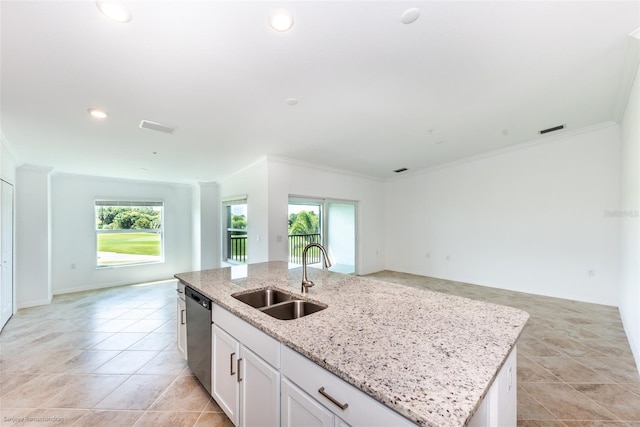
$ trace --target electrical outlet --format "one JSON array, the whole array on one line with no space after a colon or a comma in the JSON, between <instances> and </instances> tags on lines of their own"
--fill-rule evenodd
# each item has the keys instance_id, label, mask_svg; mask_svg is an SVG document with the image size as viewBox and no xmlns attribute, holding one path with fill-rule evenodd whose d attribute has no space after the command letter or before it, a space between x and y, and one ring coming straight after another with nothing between
<instances>
[{"instance_id":1,"label":"electrical outlet","mask_svg":"<svg viewBox=\"0 0 640 427\"><path fill-rule=\"evenodd\" d=\"M589 271L588 269L588 276L590 277L594 277L595 275L595 271L594 269L590 269Z\"/></svg>"}]
</instances>

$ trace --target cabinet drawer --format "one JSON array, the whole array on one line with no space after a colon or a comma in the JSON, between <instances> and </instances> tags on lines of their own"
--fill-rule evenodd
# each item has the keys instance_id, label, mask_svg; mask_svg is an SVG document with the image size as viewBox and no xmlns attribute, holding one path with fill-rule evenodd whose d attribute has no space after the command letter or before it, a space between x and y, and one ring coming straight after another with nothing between
<instances>
[{"instance_id":1,"label":"cabinet drawer","mask_svg":"<svg viewBox=\"0 0 640 427\"><path fill-rule=\"evenodd\" d=\"M320 403L349 424L356 426L378 426L382 427L395 426L415 426L415 424L366 394L288 347L282 345L282 373Z\"/></svg>"},{"instance_id":2,"label":"cabinet drawer","mask_svg":"<svg viewBox=\"0 0 640 427\"><path fill-rule=\"evenodd\" d=\"M212 304L212 313L213 323L217 325L235 338L271 365L278 369L280 368L280 342L276 340L217 304Z\"/></svg>"}]
</instances>

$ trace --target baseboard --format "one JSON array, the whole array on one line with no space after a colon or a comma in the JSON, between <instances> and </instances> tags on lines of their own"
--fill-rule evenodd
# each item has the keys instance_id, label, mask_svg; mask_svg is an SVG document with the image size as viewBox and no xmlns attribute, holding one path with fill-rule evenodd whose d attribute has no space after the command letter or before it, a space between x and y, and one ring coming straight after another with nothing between
<instances>
[{"instance_id":1,"label":"baseboard","mask_svg":"<svg viewBox=\"0 0 640 427\"><path fill-rule=\"evenodd\" d=\"M61 295L66 294L104 289L123 286L140 285L149 285L165 283L172 282L177 282L177 279L173 278L166 278L136 283L126 282L120 282L108 283L96 284L87 286L83 286L70 288L66 288L54 290L54 295Z\"/></svg>"},{"instance_id":2,"label":"baseboard","mask_svg":"<svg viewBox=\"0 0 640 427\"><path fill-rule=\"evenodd\" d=\"M16 305L18 310L32 307L47 305L51 303L51 299L42 299L40 300L36 300L24 302L20 302Z\"/></svg>"}]
</instances>

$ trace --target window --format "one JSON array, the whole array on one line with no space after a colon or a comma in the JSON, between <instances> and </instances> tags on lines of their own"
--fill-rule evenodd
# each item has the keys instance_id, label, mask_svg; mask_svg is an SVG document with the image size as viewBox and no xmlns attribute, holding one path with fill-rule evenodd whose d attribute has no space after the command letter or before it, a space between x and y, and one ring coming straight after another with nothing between
<instances>
[{"instance_id":1,"label":"window","mask_svg":"<svg viewBox=\"0 0 640 427\"><path fill-rule=\"evenodd\" d=\"M152 263L163 262L163 202L95 201L97 267L106 267Z\"/></svg>"},{"instance_id":2,"label":"window","mask_svg":"<svg viewBox=\"0 0 640 427\"><path fill-rule=\"evenodd\" d=\"M241 196L225 200L222 203L224 211L224 217L226 220L224 234L225 235L223 252L227 262L234 263L247 263L248 259L247 242L247 200L246 196Z\"/></svg>"}]
</instances>

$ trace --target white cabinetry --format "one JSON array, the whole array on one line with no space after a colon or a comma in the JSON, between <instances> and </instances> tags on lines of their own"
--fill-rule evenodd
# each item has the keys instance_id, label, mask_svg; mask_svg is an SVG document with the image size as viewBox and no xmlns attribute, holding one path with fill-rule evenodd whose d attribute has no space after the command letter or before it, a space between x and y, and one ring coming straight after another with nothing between
<instances>
[{"instance_id":1,"label":"white cabinetry","mask_svg":"<svg viewBox=\"0 0 640 427\"><path fill-rule=\"evenodd\" d=\"M212 389L213 397L221 408L235 425L239 425L239 395L238 370L240 347L239 342L215 324L214 323L212 335L212 344L213 348L212 355Z\"/></svg>"},{"instance_id":2,"label":"white cabinetry","mask_svg":"<svg viewBox=\"0 0 640 427\"><path fill-rule=\"evenodd\" d=\"M415 424L384 405L293 350L283 345L282 350L282 373L286 378L283 383L288 380L309 396L305 402L299 395L286 399L295 399L292 403L283 402L282 406L283 418L285 410L292 410L287 406L302 407L307 400L313 402L306 407L311 414L315 404L319 404L335 415L331 425L345 425L374 427L403 426L415 426ZM303 409L296 409L296 414L300 413ZM297 424L292 422L291 427ZM283 391L283 400L285 396Z\"/></svg>"},{"instance_id":3,"label":"white cabinetry","mask_svg":"<svg viewBox=\"0 0 640 427\"><path fill-rule=\"evenodd\" d=\"M186 330L186 310L185 289L185 285L181 282L177 281L177 345L178 351L182 354L185 359L187 359Z\"/></svg>"},{"instance_id":4,"label":"white cabinetry","mask_svg":"<svg viewBox=\"0 0 640 427\"><path fill-rule=\"evenodd\" d=\"M506 361L496 377L487 394L469 424L469 427L493 427L516 426L517 420L517 377L516 373L517 353L516 347L514 347Z\"/></svg>"},{"instance_id":5,"label":"white cabinetry","mask_svg":"<svg viewBox=\"0 0 640 427\"><path fill-rule=\"evenodd\" d=\"M297 427L301 426L310 427L334 427L334 414L327 409L296 386L285 378L282 378L282 384L281 405L282 427Z\"/></svg>"},{"instance_id":6,"label":"white cabinetry","mask_svg":"<svg viewBox=\"0 0 640 427\"><path fill-rule=\"evenodd\" d=\"M212 364L213 376L213 397L236 426L280 426L280 383L279 362L280 343L257 329L218 306L214 305L213 350Z\"/></svg>"}]
</instances>

